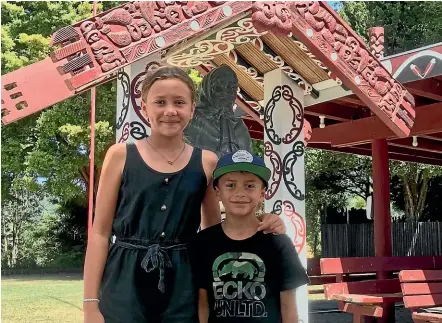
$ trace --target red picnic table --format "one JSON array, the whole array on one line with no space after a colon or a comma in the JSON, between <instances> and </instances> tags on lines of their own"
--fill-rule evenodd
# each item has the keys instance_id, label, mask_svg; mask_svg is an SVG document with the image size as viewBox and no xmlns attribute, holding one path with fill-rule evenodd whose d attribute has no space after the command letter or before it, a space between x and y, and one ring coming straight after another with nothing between
<instances>
[{"instance_id":1,"label":"red picnic table","mask_svg":"<svg viewBox=\"0 0 442 323\"><path fill-rule=\"evenodd\" d=\"M376 318L378 322L395 323L395 303L402 303L404 300L400 282L397 275L400 271L415 269L435 269L442 268L442 256L414 256L410 257L365 257L343 258L323 258L320 263L321 269L321 274L328 275L336 275L336 283L324 284L324 293L326 298L339 301L339 308L341 311L353 314L353 323L361 323ZM385 278L381 279L374 279L373 274L381 272ZM355 277L359 278L362 274L363 281L352 281Z\"/></svg>"},{"instance_id":2,"label":"red picnic table","mask_svg":"<svg viewBox=\"0 0 442 323\"><path fill-rule=\"evenodd\" d=\"M353 321L355 323L360 323L365 322L367 316L370 317L383 318L383 322L394 323L395 321L394 308L394 304L402 301L403 298L402 293L387 293L383 294L370 294L366 295L360 294L335 294L330 298L344 302L342 311L354 314ZM388 310L391 306L394 310Z\"/></svg>"}]
</instances>

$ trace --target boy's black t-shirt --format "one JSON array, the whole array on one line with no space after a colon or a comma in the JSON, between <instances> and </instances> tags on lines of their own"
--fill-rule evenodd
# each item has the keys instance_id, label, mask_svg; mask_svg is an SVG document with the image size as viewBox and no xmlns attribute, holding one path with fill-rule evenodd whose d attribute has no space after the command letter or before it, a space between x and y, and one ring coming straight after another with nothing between
<instances>
[{"instance_id":1,"label":"boy's black t-shirt","mask_svg":"<svg viewBox=\"0 0 442 323\"><path fill-rule=\"evenodd\" d=\"M198 233L196 241L191 247L191 251L194 273L198 288L206 289L208 294L210 315L209 323L270 322L281 322L280 297L280 292L296 288L307 283L308 277L300 261L293 244L287 235L275 235L258 232L250 238L243 240L232 240L224 232L220 223Z\"/></svg>"}]
</instances>

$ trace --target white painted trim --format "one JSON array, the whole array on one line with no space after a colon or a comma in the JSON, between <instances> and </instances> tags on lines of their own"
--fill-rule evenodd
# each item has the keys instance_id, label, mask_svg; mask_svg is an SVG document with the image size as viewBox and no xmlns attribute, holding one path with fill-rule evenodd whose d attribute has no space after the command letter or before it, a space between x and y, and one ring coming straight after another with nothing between
<instances>
[{"instance_id":1,"label":"white painted trim","mask_svg":"<svg viewBox=\"0 0 442 323\"><path fill-rule=\"evenodd\" d=\"M329 80L322 81L311 85L318 91L320 91L337 86L338 86L338 84L335 80L331 79L327 79Z\"/></svg>"},{"instance_id":2,"label":"white painted trim","mask_svg":"<svg viewBox=\"0 0 442 323\"><path fill-rule=\"evenodd\" d=\"M426 46L411 50L403 52L385 57L384 57L380 60L382 63L387 60L397 57L403 56L408 54L425 50L434 48L440 46L442 46L442 42L438 43L437 43Z\"/></svg>"}]
</instances>

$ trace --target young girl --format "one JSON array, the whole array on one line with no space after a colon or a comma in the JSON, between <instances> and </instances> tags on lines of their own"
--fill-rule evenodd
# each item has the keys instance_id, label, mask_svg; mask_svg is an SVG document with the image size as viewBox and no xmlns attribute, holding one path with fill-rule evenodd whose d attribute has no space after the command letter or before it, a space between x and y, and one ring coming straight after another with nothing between
<instances>
[{"instance_id":1,"label":"young girl","mask_svg":"<svg viewBox=\"0 0 442 323\"><path fill-rule=\"evenodd\" d=\"M217 157L214 153L187 145L183 140L183 131L193 116L195 107L193 82L184 71L173 67L162 67L147 75L142 86L142 111L151 124L151 137L132 144L115 144L108 150L103 166L97 195L94 224L89 238L84 271L84 323L148 323L152 322L183 323L197 322L197 290L193 280L188 256L187 245L196 235L199 225L202 229L220 223L220 213L218 201L211 184L212 174L217 162ZM277 215L265 214L262 219L260 230L276 233L285 233L285 227ZM109 239L111 234L115 236L109 248Z\"/></svg>"}]
</instances>

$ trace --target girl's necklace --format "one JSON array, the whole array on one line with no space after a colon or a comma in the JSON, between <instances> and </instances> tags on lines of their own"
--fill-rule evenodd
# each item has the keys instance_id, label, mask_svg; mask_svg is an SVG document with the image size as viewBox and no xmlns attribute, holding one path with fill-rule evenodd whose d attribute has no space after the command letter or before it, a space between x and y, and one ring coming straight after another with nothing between
<instances>
[{"instance_id":1,"label":"girl's necklace","mask_svg":"<svg viewBox=\"0 0 442 323\"><path fill-rule=\"evenodd\" d=\"M147 142L152 149L157 153L165 160L169 163L167 164L173 165L178 159L181 156L185 149L186 144L183 141L183 148L180 153L173 161L169 160L154 147L153 146L149 141L149 140L146 139Z\"/></svg>"}]
</instances>

